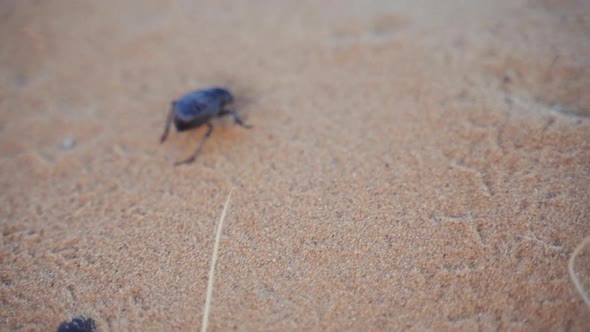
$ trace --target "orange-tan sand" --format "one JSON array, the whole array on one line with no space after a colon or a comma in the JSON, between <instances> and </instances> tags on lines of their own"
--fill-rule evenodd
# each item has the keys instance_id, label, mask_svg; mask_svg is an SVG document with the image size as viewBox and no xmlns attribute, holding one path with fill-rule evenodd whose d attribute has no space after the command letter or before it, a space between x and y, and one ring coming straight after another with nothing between
<instances>
[{"instance_id":1,"label":"orange-tan sand","mask_svg":"<svg viewBox=\"0 0 590 332\"><path fill-rule=\"evenodd\" d=\"M590 4L586 0L418 1L45 1L0 1L0 331L54 331L61 322L80 315L93 317L100 331L188 331L200 329L217 226L228 191L234 189L222 232L209 317L209 331L358 330L445 330L584 331L590 327L590 312L567 270L573 250L590 234ZM194 164L176 167L172 164L193 152L205 130L174 134L162 146L158 142L171 101L189 91L216 85L227 87L236 95L235 108L253 128L235 127L230 119L217 121L212 136ZM574 272L587 293L590 288L590 247L585 247L575 259Z\"/></svg>"}]
</instances>

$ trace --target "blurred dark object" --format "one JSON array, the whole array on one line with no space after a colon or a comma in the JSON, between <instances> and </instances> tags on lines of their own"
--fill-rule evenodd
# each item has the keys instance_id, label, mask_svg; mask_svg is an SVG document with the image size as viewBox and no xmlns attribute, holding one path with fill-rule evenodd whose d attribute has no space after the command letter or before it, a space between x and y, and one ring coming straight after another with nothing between
<instances>
[{"instance_id":1,"label":"blurred dark object","mask_svg":"<svg viewBox=\"0 0 590 332\"><path fill-rule=\"evenodd\" d=\"M56 332L97 332L96 325L95 321L91 318L81 316L79 317L73 317L70 321L62 322L58 328Z\"/></svg>"}]
</instances>

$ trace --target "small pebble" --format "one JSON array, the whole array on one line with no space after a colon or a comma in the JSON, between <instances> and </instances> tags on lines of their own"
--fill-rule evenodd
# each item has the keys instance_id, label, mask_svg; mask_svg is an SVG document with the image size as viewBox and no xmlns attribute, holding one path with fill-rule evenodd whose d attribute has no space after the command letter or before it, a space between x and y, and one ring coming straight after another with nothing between
<instances>
[{"instance_id":1,"label":"small pebble","mask_svg":"<svg viewBox=\"0 0 590 332\"><path fill-rule=\"evenodd\" d=\"M69 150L75 147L76 143L76 142L73 138L69 137L65 139L64 139L62 143L62 148L66 150Z\"/></svg>"},{"instance_id":2,"label":"small pebble","mask_svg":"<svg viewBox=\"0 0 590 332\"><path fill-rule=\"evenodd\" d=\"M565 111L565 109L564 105L557 103L552 106L554 110L554 111L558 112L562 112L561 113Z\"/></svg>"}]
</instances>

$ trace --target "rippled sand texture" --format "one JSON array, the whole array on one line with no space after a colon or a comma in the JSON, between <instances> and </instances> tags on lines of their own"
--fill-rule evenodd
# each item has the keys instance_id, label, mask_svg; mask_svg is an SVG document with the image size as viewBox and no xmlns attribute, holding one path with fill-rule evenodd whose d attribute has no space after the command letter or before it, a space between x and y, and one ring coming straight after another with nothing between
<instances>
[{"instance_id":1,"label":"rippled sand texture","mask_svg":"<svg viewBox=\"0 0 590 332\"><path fill-rule=\"evenodd\" d=\"M578 330L589 327L589 311L568 274L568 259L590 230L590 1L433 1L40 1L0 1L0 331L54 331L60 322L78 315L92 316L101 331L135 331L196 330L201 323L217 223L230 188L234 187L221 238L208 324L211 330ZM162 146L158 141L170 103L188 90L224 85L238 97L235 107L254 128L248 130L221 120L194 165L173 167L173 162L191 154L205 130L172 135ZM584 248L575 261L575 275L590 289L590 248Z\"/></svg>"}]
</instances>

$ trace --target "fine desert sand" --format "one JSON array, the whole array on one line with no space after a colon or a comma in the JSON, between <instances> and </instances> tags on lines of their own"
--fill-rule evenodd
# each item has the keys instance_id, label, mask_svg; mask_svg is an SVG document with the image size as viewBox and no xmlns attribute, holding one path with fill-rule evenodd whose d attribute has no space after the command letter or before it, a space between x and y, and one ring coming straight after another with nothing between
<instances>
[{"instance_id":1,"label":"fine desert sand","mask_svg":"<svg viewBox=\"0 0 590 332\"><path fill-rule=\"evenodd\" d=\"M208 319L210 331L273 331L413 331L436 330L582 331L590 329L590 309L582 298L590 290L590 244L582 245L590 230L590 1L581 0L259 1L189 1L121 0L117 1L0 1L0 331L54 331L60 323L77 316L92 317L100 331L193 331L201 328L217 227L228 193L232 191L220 239ZM225 86L237 96L233 107L253 128L236 127L230 119L216 119L214 132L193 164L174 167L174 162L191 154L206 129L171 134L164 144L158 142L171 101L189 91L213 86ZM567 266L577 247L572 273Z\"/></svg>"}]
</instances>

